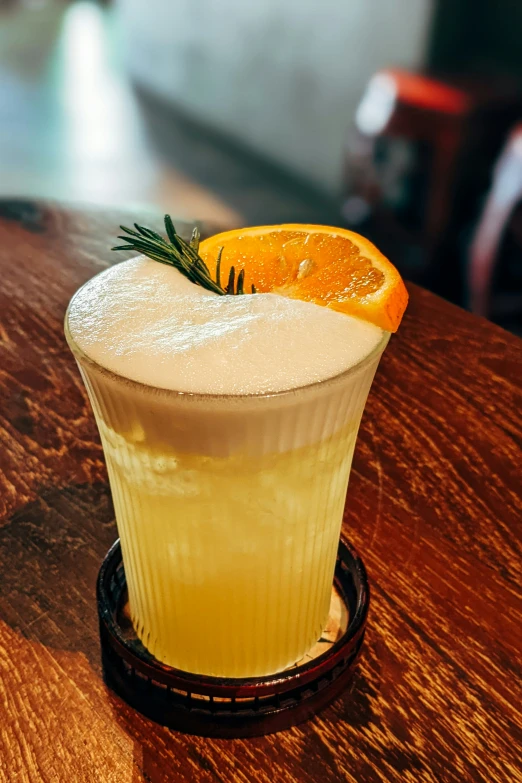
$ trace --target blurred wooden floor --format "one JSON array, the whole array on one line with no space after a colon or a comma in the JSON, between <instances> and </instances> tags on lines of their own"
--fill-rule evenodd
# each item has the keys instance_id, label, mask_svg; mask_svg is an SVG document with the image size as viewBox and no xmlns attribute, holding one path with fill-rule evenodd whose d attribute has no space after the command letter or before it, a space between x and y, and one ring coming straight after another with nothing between
<instances>
[{"instance_id":1,"label":"blurred wooden floor","mask_svg":"<svg viewBox=\"0 0 522 783\"><path fill-rule=\"evenodd\" d=\"M117 9L88 0L67 3L62 0L19 0L0 7L0 196L50 198L99 204L144 207L155 206L183 217L205 219L227 226L258 223L297 222L338 223L340 218L335 200L317 192L273 166L194 124L170 108L128 83L122 63Z\"/></svg>"},{"instance_id":2,"label":"blurred wooden floor","mask_svg":"<svg viewBox=\"0 0 522 783\"><path fill-rule=\"evenodd\" d=\"M238 225L242 216L213 192L161 160L147 140L143 118L136 95L126 80L119 60L117 33L112 11L90 2L77 2L69 5L51 0L43 3L20 4L0 11L0 196L43 197L111 205L154 205L181 216L205 218L227 225Z\"/></svg>"}]
</instances>

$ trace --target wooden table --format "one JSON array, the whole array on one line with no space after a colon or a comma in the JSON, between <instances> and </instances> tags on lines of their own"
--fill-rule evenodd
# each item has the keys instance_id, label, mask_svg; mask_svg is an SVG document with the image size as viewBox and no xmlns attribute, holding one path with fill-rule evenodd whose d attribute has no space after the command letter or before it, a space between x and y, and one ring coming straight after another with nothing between
<instances>
[{"instance_id":1,"label":"wooden table","mask_svg":"<svg viewBox=\"0 0 522 783\"><path fill-rule=\"evenodd\" d=\"M365 650L350 692L312 721L277 735L248 740L210 740L171 732L138 715L107 690L101 679L94 585L100 562L116 534L102 450L80 377L61 333L64 310L76 287L117 258L109 249L120 222L146 218L96 210L59 209L47 204L2 202L0 210L0 780L55 783L195 781L309 783L395 781L522 781L521 660L522 628L520 490L521 341L414 286L403 326L386 351L365 413L355 459L346 514L346 529L366 561L374 593Z\"/></svg>"}]
</instances>

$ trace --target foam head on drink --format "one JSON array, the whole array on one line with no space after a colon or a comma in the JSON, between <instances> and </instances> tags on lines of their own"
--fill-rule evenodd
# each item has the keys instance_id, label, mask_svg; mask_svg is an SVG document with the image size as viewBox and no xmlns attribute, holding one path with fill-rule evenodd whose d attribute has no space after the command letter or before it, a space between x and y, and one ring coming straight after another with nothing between
<instances>
[{"instance_id":1,"label":"foam head on drink","mask_svg":"<svg viewBox=\"0 0 522 783\"><path fill-rule=\"evenodd\" d=\"M355 440L366 397L387 336L379 327L323 307L273 294L219 296L194 285L174 269L143 257L116 265L89 281L73 298L67 315L67 333L93 404L105 452L123 552L133 624L146 647L161 661L188 671L219 676L256 676L282 670L304 655L320 635L328 615L336 551Z\"/></svg>"}]
</instances>

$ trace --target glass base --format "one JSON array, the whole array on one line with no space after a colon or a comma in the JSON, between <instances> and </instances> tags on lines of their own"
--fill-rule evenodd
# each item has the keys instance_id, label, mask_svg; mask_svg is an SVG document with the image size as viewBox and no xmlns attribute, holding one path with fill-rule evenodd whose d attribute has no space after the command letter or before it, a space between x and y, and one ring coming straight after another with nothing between
<instances>
[{"instance_id":1,"label":"glass base","mask_svg":"<svg viewBox=\"0 0 522 783\"><path fill-rule=\"evenodd\" d=\"M109 687L135 709L157 722L175 729L203 736L226 737L243 737L267 734L284 729L308 719L336 699L349 683L362 646L370 598L367 578L363 563L348 543L341 538L338 552L329 618L321 638L301 660L281 673L263 677L234 679L202 676L170 667L156 660L145 648L137 637L129 617L126 583L119 540L111 547L100 569L97 586L97 594L104 679Z\"/></svg>"}]
</instances>

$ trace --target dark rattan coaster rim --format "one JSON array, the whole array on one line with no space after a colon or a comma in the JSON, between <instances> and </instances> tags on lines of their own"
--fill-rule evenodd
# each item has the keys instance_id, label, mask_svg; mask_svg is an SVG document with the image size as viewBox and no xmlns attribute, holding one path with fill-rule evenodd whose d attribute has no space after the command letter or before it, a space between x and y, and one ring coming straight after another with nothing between
<instances>
[{"instance_id":1,"label":"dark rattan coaster rim","mask_svg":"<svg viewBox=\"0 0 522 783\"><path fill-rule=\"evenodd\" d=\"M115 692L132 706L155 721L183 731L206 736L240 737L268 733L286 728L307 719L335 699L344 689L350 680L362 646L369 604L369 586L363 562L348 542L340 539L335 575L335 585L349 612L350 618L346 630L329 650L307 663L275 675L245 679L220 678L198 675L173 668L159 662L138 643L127 640L117 620L119 604L125 592L125 583L120 544L117 540L105 557L98 576L97 594L104 679Z\"/></svg>"}]
</instances>

